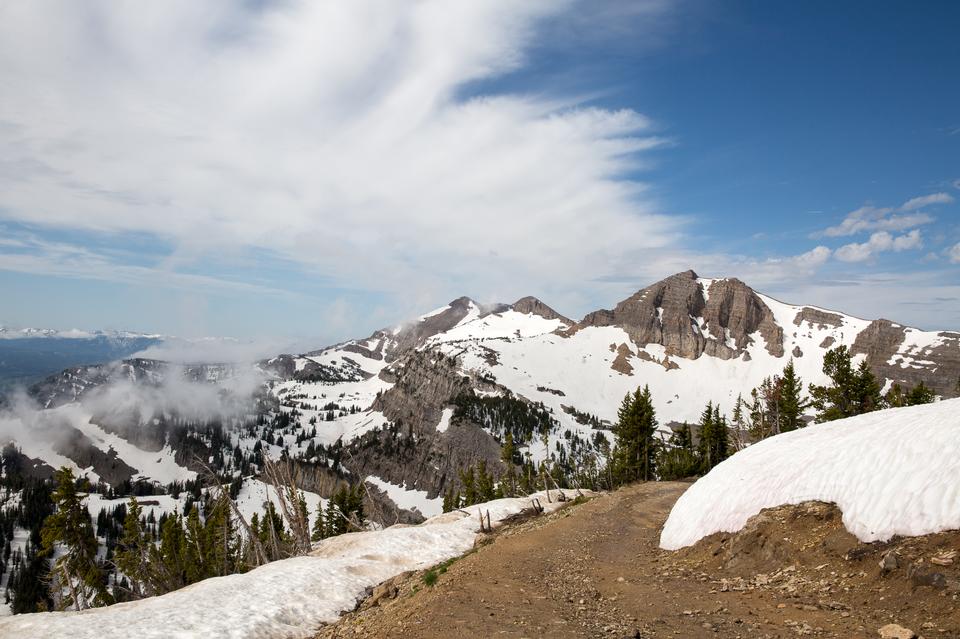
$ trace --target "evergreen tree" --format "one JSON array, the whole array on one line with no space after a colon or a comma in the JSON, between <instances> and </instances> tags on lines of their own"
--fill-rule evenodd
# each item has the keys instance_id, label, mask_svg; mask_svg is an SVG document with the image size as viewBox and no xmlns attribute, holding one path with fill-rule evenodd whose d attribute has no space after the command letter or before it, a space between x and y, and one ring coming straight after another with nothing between
<instances>
[{"instance_id":1,"label":"evergreen tree","mask_svg":"<svg viewBox=\"0 0 960 639\"><path fill-rule=\"evenodd\" d=\"M700 469L700 461L694 449L691 431L689 424L685 423L675 429L668 442L669 445L661 448L658 455L657 464L658 476L663 480L675 480L690 477L697 474Z\"/></svg>"},{"instance_id":2,"label":"evergreen tree","mask_svg":"<svg viewBox=\"0 0 960 639\"><path fill-rule=\"evenodd\" d=\"M846 346L840 346L827 352L824 358L823 371L830 379L830 384L824 386L810 385L810 394L813 400L812 404L818 411L817 422L830 421L853 416L876 410L883 407L883 399L880 394L880 385L864 360L855 371L852 364L852 358Z\"/></svg>"},{"instance_id":3,"label":"evergreen tree","mask_svg":"<svg viewBox=\"0 0 960 639\"><path fill-rule=\"evenodd\" d=\"M792 357L782 372L779 392L781 421L781 432L791 431L803 426L802 414L810 403L802 397L803 387L802 380L797 376Z\"/></svg>"},{"instance_id":4,"label":"evergreen tree","mask_svg":"<svg viewBox=\"0 0 960 639\"><path fill-rule=\"evenodd\" d=\"M128 503L122 536L120 540L115 558L116 566L125 576L128 580L129 589L134 598L139 598L147 594L143 587L149 582L148 575L149 543L146 538L141 522L142 511L135 497L131 496Z\"/></svg>"},{"instance_id":5,"label":"evergreen tree","mask_svg":"<svg viewBox=\"0 0 960 639\"><path fill-rule=\"evenodd\" d=\"M846 346L842 345L827 352L824 357L822 371L830 378L831 384L823 386L810 385L810 392L814 406L818 411L817 422L830 421L856 415L852 394L855 383L856 375L852 367L851 358Z\"/></svg>"},{"instance_id":6,"label":"evergreen tree","mask_svg":"<svg viewBox=\"0 0 960 639\"><path fill-rule=\"evenodd\" d=\"M316 518L312 528L311 541L316 542L326 538L326 526L324 516L323 503L318 504Z\"/></svg>"},{"instance_id":7,"label":"evergreen tree","mask_svg":"<svg viewBox=\"0 0 960 639\"><path fill-rule=\"evenodd\" d=\"M459 473L462 487L462 499L463 505L471 505L479 503L476 485L476 477L474 468L471 465L468 469Z\"/></svg>"},{"instance_id":8,"label":"evergreen tree","mask_svg":"<svg viewBox=\"0 0 960 639\"><path fill-rule=\"evenodd\" d=\"M60 587L67 591L63 601L64 607L72 606L77 610L111 604L111 597L107 589L106 575L97 561L98 544L87 509L82 505L72 470L63 466L55 475L56 488L51 495L57 510L45 520L41 533L43 554L48 557L58 545L63 546L64 554L55 561L51 574Z\"/></svg>"},{"instance_id":9,"label":"evergreen tree","mask_svg":"<svg viewBox=\"0 0 960 639\"><path fill-rule=\"evenodd\" d=\"M482 503L492 501L495 497L495 483L492 474L487 472L485 460L480 460L477 464L476 478L477 484L477 503Z\"/></svg>"},{"instance_id":10,"label":"evergreen tree","mask_svg":"<svg viewBox=\"0 0 960 639\"><path fill-rule=\"evenodd\" d=\"M855 408L855 414L862 414L878 410L884 407L883 400L881 394L881 386L867 364L866 360L863 360L858 367L856 373L854 386Z\"/></svg>"},{"instance_id":11,"label":"evergreen tree","mask_svg":"<svg viewBox=\"0 0 960 639\"><path fill-rule=\"evenodd\" d=\"M615 445L613 453L613 469L614 481L619 484L640 480L651 480L656 478L656 464L657 444L655 437L657 422L649 387L645 386L625 396L618 413L618 422L613 428L615 439Z\"/></svg>"},{"instance_id":12,"label":"evergreen tree","mask_svg":"<svg viewBox=\"0 0 960 639\"><path fill-rule=\"evenodd\" d=\"M721 416L718 405L715 406L709 401L701 416L699 427L699 447L701 460L703 468L703 472L707 472L729 456L729 439L726 418Z\"/></svg>"},{"instance_id":13,"label":"evergreen tree","mask_svg":"<svg viewBox=\"0 0 960 639\"><path fill-rule=\"evenodd\" d=\"M916 405L932 403L936 397L934 391L925 385L922 379L910 392L906 399L906 404L912 406Z\"/></svg>"}]
</instances>

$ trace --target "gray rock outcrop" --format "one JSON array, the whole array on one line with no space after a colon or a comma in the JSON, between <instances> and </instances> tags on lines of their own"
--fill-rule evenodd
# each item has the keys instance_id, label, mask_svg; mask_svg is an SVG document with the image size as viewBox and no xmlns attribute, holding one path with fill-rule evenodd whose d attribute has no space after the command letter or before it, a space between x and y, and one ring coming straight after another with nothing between
<instances>
[{"instance_id":1,"label":"gray rock outcrop","mask_svg":"<svg viewBox=\"0 0 960 639\"><path fill-rule=\"evenodd\" d=\"M588 314L578 326L617 326L624 329L636 345L643 346L653 343L663 345L669 354L693 360L705 354L723 359L739 357L751 343L753 334L758 333L763 338L767 351L778 357L783 355L783 333L769 308L753 290L738 279L714 280L706 292L693 270L671 276L638 292L620 303L612 310L601 310Z\"/></svg>"}]
</instances>

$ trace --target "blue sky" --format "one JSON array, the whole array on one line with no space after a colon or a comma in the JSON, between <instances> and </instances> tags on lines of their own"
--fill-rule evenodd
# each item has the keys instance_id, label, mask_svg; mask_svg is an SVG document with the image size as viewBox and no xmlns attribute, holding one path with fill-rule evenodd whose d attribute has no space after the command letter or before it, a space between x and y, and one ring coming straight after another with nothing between
<instances>
[{"instance_id":1,"label":"blue sky","mask_svg":"<svg viewBox=\"0 0 960 639\"><path fill-rule=\"evenodd\" d=\"M0 322L17 326L116 328L192 336L217 335L323 342L361 335L419 314L464 293L486 303L535 294L569 316L608 306L663 276L691 267L706 276L736 276L780 298L933 328L960 329L960 41L957 3L844 2L648 2L438 2L385 7L372 3L170 3L147 12L106 2L38 2L0 8L0 257Z\"/></svg>"}]
</instances>

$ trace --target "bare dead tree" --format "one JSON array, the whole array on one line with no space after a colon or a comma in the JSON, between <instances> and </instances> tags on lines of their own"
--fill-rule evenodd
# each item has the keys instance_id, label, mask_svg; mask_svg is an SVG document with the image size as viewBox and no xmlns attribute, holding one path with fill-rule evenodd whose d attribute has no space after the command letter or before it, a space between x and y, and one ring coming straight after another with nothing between
<instances>
[{"instance_id":1,"label":"bare dead tree","mask_svg":"<svg viewBox=\"0 0 960 639\"><path fill-rule=\"evenodd\" d=\"M277 495L280 508L290 527L294 542L295 554L300 555L310 553L311 543L308 514L300 506L302 494L297 485L298 474L293 465L288 461L277 463L265 454L264 459L264 472L269 482L273 485Z\"/></svg>"},{"instance_id":2,"label":"bare dead tree","mask_svg":"<svg viewBox=\"0 0 960 639\"><path fill-rule=\"evenodd\" d=\"M370 506L370 513L374 521L376 521L386 526L386 518L380 503L374 500L367 485L366 480L362 480L361 483ZM394 524L399 523L399 505L394 514ZM344 449L349 461L353 462L353 456L349 449Z\"/></svg>"}]
</instances>

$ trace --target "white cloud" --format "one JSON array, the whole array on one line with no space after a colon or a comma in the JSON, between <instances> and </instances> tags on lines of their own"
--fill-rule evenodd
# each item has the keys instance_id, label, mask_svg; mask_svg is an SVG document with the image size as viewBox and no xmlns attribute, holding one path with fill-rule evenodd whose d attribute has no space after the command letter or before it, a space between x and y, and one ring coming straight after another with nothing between
<instances>
[{"instance_id":1,"label":"white cloud","mask_svg":"<svg viewBox=\"0 0 960 639\"><path fill-rule=\"evenodd\" d=\"M958 179L953 181L952 186L956 189L960 190L960 179Z\"/></svg>"},{"instance_id":2,"label":"white cloud","mask_svg":"<svg viewBox=\"0 0 960 639\"><path fill-rule=\"evenodd\" d=\"M947 193L941 192L924 196L914 197L903 204L900 208L901 211L910 211L919 209L931 205L952 203L955 199Z\"/></svg>"},{"instance_id":3,"label":"white cloud","mask_svg":"<svg viewBox=\"0 0 960 639\"><path fill-rule=\"evenodd\" d=\"M928 214L920 212L898 215L894 214L894 208L878 208L871 206L865 206L849 213L839 225L827 228L823 232L815 234L815 236L842 237L869 231L889 231L896 232L901 231L932 222L933 218Z\"/></svg>"},{"instance_id":4,"label":"white cloud","mask_svg":"<svg viewBox=\"0 0 960 639\"><path fill-rule=\"evenodd\" d=\"M520 68L540 21L568 10L572 3L553 0L387 3L359 0L347 3L285 2L277 4L179 1L153 5L99 1L68 3L41 1L0 4L0 141L5 157L0 169L4 219L45 228L74 229L102 234L139 233L176 246L168 270L222 253L251 249L294 262L341 285L422 295L426 291L484 295L501 287L527 288L584 282L648 251L674 243L680 223L654 212L642 185L622 177L639 166L639 154L662 143L640 113L586 107L570 97L503 93L466 97L469 87ZM86 254L78 260L56 260L57 272L147 278L140 265L115 270ZM51 262L17 254L0 265L17 270L52 269Z\"/></svg>"},{"instance_id":5,"label":"white cloud","mask_svg":"<svg viewBox=\"0 0 960 639\"><path fill-rule=\"evenodd\" d=\"M951 263L960 264L960 242L951 247L947 252L948 257Z\"/></svg>"},{"instance_id":6,"label":"white cloud","mask_svg":"<svg viewBox=\"0 0 960 639\"><path fill-rule=\"evenodd\" d=\"M851 243L838 248L835 252L836 259L846 262L863 262L882 252L891 251L897 252L915 249L922 247L922 238L919 229L915 229L906 234L895 237L885 231L872 234L867 242L861 243Z\"/></svg>"}]
</instances>

